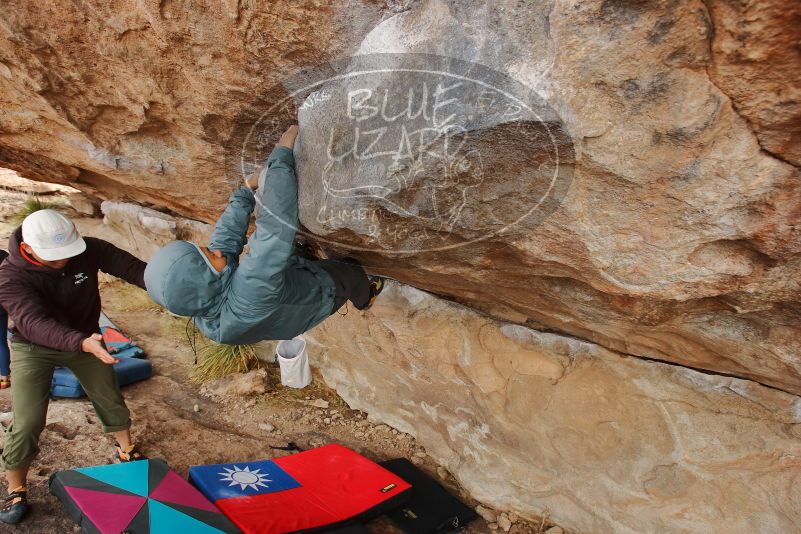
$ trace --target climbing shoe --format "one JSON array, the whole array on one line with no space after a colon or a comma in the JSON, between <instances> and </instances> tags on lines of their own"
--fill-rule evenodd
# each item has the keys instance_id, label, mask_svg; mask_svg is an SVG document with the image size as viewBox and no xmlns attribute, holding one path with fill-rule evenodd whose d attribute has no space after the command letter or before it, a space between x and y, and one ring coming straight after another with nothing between
<instances>
[{"instance_id":1,"label":"climbing shoe","mask_svg":"<svg viewBox=\"0 0 801 534\"><path fill-rule=\"evenodd\" d=\"M305 241L296 241L294 244L294 255L302 257L308 260L313 261L318 259L315 254L314 250L311 245L311 244Z\"/></svg>"},{"instance_id":2,"label":"climbing shoe","mask_svg":"<svg viewBox=\"0 0 801 534\"><path fill-rule=\"evenodd\" d=\"M28 511L27 496L26 487L22 486L17 488L13 491L4 499L2 507L0 510L0 521L9 524L16 524L20 522Z\"/></svg>"},{"instance_id":3,"label":"climbing shoe","mask_svg":"<svg viewBox=\"0 0 801 534\"><path fill-rule=\"evenodd\" d=\"M127 449L123 449L119 444L116 444L117 449L115 453L115 458L118 462L123 463L142 460L146 460L148 458L139 451L136 445L130 445Z\"/></svg>"},{"instance_id":4,"label":"climbing shoe","mask_svg":"<svg viewBox=\"0 0 801 534\"><path fill-rule=\"evenodd\" d=\"M369 276L370 284L370 298L368 303L365 307L360 309L363 311L370 309L373 305L376 299L381 292L384 288L385 284L385 279L381 277L375 276Z\"/></svg>"}]
</instances>

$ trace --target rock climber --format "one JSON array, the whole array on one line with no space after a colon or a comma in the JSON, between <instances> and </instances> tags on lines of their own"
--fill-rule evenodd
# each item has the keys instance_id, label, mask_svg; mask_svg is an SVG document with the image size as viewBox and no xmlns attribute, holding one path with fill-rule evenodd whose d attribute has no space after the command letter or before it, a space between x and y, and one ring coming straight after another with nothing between
<instances>
[{"instance_id":1,"label":"rock climber","mask_svg":"<svg viewBox=\"0 0 801 534\"><path fill-rule=\"evenodd\" d=\"M9 239L9 256L0 266L0 302L11 320L11 365L14 371L14 385L11 389L13 420L6 433L2 456L9 492L0 509L0 521L14 525L22 520L28 509L26 483L29 466L39 450L38 441L45 424L53 375L55 367L66 367L75 374L93 405L105 431L116 439L116 459L123 462L145 459L143 455L132 442L129 429L131 425L130 413L122 396L112 364L119 361L106 351L98 327L101 305L98 283L98 271L103 271L144 289L145 262L103 240L80 236L72 221L56 210L39 210L27 216Z\"/></svg>"},{"instance_id":2,"label":"rock climber","mask_svg":"<svg viewBox=\"0 0 801 534\"><path fill-rule=\"evenodd\" d=\"M385 284L381 277L368 277L363 268L353 259L311 261L295 253L295 236L298 226L298 191L294 168L293 149L299 128L294 124L280 138L265 165L232 194L227 207L217 222L208 247L184 241L174 241L157 252L145 271L145 281L151 298L175 314L192 317L195 325L208 339L225 344L247 344L265 340L287 340L307 331L335 312L349 299L357 309L368 310ZM256 205L256 194L260 202L249 251L240 261L239 257L246 243L250 216Z\"/></svg>"}]
</instances>

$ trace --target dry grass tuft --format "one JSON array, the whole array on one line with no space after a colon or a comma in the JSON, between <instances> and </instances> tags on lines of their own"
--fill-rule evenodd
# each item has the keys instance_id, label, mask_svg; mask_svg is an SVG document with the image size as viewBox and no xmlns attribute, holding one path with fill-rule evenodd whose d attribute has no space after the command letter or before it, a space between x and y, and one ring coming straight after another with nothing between
<instances>
[{"instance_id":1,"label":"dry grass tuft","mask_svg":"<svg viewBox=\"0 0 801 534\"><path fill-rule=\"evenodd\" d=\"M197 352L199 364L192 369L192 378L201 382L218 379L233 373L243 373L259 367L260 363L254 345L227 345L209 342L198 348Z\"/></svg>"},{"instance_id":2,"label":"dry grass tuft","mask_svg":"<svg viewBox=\"0 0 801 534\"><path fill-rule=\"evenodd\" d=\"M37 195L33 195L26 198L22 207L9 218L10 222L15 225L20 225L27 216L37 211L48 209L56 209L64 206L63 202L52 201L52 202L43 200Z\"/></svg>"}]
</instances>

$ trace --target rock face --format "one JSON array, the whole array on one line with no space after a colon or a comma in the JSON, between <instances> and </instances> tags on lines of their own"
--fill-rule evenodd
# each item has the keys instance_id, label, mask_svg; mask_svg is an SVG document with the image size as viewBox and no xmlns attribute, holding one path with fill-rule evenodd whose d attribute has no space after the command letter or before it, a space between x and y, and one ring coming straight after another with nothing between
<instances>
[{"instance_id":1,"label":"rock face","mask_svg":"<svg viewBox=\"0 0 801 534\"><path fill-rule=\"evenodd\" d=\"M131 252L146 260L152 257L159 248L174 240L183 239L198 243L207 243L213 230L212 226L204 223L170 215L132 203L106 201L101 204L101 210L104 217L104 223L120 231L130 239Z\"/></svg>"},{"instance_id":2,"label":"rock face","mask_svg":"<svg viewBox=\"0 0 801 534\"><path fill-rule=\"evenodd\" d=\"M801 87L798 83L798 69L801 64L801 49L798 42L801 25L801 6L773 2L706 2L710 27L714 29L710 50L712 60L707 69L714 83L730 97L733 106L754 130L761 147L766 151L796 166L801 165Z\"/></svg>"},{"instance_id":3,"label":"rock face","mask_svg":"<svg viewBox=\"0 0 801 534\"><path fill-rule=\"evenodd\" d=\"M760 532L795 532L801 529L801 489L793 482L801 473L801 402L798 397L744 380L705 374L681 367L622 356L594 344L494 320L412 288L391 284L370 312L331 318L312 332L309 354L330 384L352 406L415 436L432 456L480 500L500 509L513 509L528 517L550 511L550 519L574 531L599 533Z\"/></svg>"},{"instance_id":4,"label":"rock face","mask_svg":"<svg viewBox=\"0 0 801 534\"><path fill-rule=\"evenodd\" d=\"M801 6L774 1L590 2L532 3L428 0L393 2L353 0L333 6L322 2L137 3L121 0L92 6L19 3L5 12L0 37L0 162L34 178L66 182L102 198L138 200L211 222L256 155L260 159L308 92L332 85L299 84L314 72L338 73L340 59L352 53L437 54L493 72L484 100L476 84L440 92L439 140L430 152L458 149L449 159L378 162L347 151L356 123L362 122L362 153L387 115L403 103L401 90L422 79L419 74L383 73L359 81L355 91L397 89L380 118L361 121L374 103L357 99L350 117L340 106L303 106L300 162L302 222L319 236L331 240L392 277L451 297L508 320L578 336L617 351L754 379L787 391L801 392L799 309L801 191L799 169ZM507 75L532 90L531 110L494 107L496 80ZM407 134L428 123L401 117L377 147L407 127ZM395 153L418 150L421 143L401 137ZM544 188L558 163L556 189ZM327 157L334 155L337 165L326 169ZM420 105L420 91L408 100Z\"/></svg>"},{"instance_id":5,"label":"rock face","mask_svg":"<svg viewBox=\"0 0 801 534\"><path fill-rule=\"evenodd\" d=\"M482 501L528 514L549 511L565 525L588 531L728 530L734 532L799 530L799 497L795 489L801 358L801 3L776 0L608 0L529 2L469 0L226 1L118 0L91 4L18 2L3 11L0 27L0 163L36 180L66 183L103 200L106 220L134 232L142 257L150 256L156 244L179 237L202 240L209 227L183 221L177 214L212 223L233 187L263 157L298 110L302 129L297 150L301 222L324 247L356 256L374 270L484 312L505 326L410 290L366 318L334 319L313 334L327 346L324 372L349 401L418 436Z\"/></svg>"},{"instance_id":6,"label":"rock face","mask_svg":"<svg viewBox=\"0 0 801 534\"><path fill-rule=\"evenodd\" d=\"M801 262L801 173L791 164L798 146L797 82L772 91L762 83L747 86L740 75L774 80L768 73L742 62L752 48L790 46L779 58L782 81L788 61L798 67L799 51L789 36L800 36L791 13L746 6L741 14L721 6L711 12L702 4L565 3L522 9L491 8L482 2L452 4L432 0L382 23L364 38L360 53L455 55L519 77L541 94L532 107L548 110L533 117L495 112L505 105L475 105L502 93L486 88L474 95L464 78L455 90L454 76L433 79L388 56L377 56L391 74L350 76L325 83L301 108L301 220L311 231L393 277L444 294L499 317L580 337L622 352L745 377L795 393L801 392L801 333L799 309ZM453 117L452 124L438 124L436 115L396 118L408 100L416 113L426 102L418 87L440 88L441 116ZM734 50L731 40L769 30L767 20L781 28L771 41ZM405 131L433 130L451 141L450 154L435 140L406 139ZM539 205L548 177L558 166L555 193L546 191L547 203ZM740 35L738 16L764 16L763 26L750 22ZM498 75L474 74L494 88ZM732 100L715 82L737 94ZM360 57L354 72L366 70ZM575 143L559 142L565 132ZM727 30L715 33L718 22Z\"/></svg>"},{"instance_id":7,"label":"rock face","mask_svg":"<svg viewBox=\"0 0 801 534\"><path fill-rule=\"evenodd\" d=\"M288 2L148 0L144 2L117 1L80 4L15 3L13 8L4 8L0 30L0 163L36 180L65 182L104 198L131 199L210 220L215 217L239 177L233 159L226 168L226 147L230 136L251 116L258 117L270 102L283 96L284 91L279 82L288 72L324 62L353 50L363 35L393 11L382 2L346 0L333 7L321 1ZM286 124L292 118L279 116Z\"/></svg>"}]
</instances>

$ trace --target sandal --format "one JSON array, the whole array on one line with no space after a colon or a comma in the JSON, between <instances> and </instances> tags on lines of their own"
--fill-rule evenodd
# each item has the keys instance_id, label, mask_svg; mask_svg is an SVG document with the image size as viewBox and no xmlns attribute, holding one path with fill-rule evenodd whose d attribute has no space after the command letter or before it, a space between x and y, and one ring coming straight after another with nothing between
<instances>
[{"instance_id":1,"label":"sandal","mask_svg":"<svg viewBox=\"0 0 801 534\"><path fill-rule=\"evenodd\" d=\"M134 461L147 460L147 457L138 449L136 445L132 445L125 450L117 443L116 444L117 449L115 453L115 459L121 463L125 463Z\"/></svg>"},{"instance_id":2,"label":"sandal","mask_svg":"<svg viewBox=\"0 0 801 534\"><path fill-rule=\"evenodd\" d=\"M3 501L2 509L0 507L0 521L9 524L15 524L19 523L28 511L27 496L27 489L23 486L21 486L10 493Z\"/></svg>"}]
</instances>

